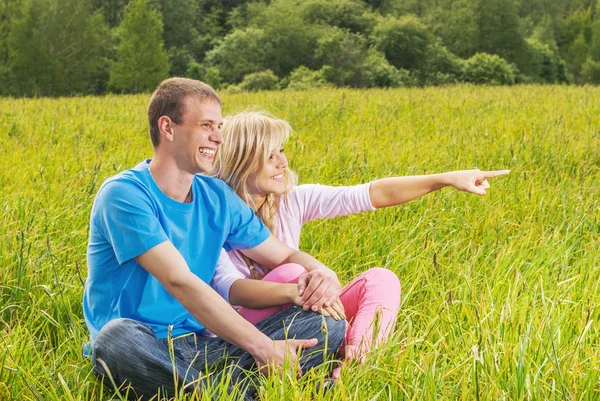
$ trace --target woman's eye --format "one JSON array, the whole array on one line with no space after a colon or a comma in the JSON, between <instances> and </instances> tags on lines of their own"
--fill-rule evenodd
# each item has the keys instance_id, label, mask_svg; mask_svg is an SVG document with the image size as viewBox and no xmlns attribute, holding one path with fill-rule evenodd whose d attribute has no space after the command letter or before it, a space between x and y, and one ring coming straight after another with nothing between
<instances>
[{"instance_id":1,"label":"woman's eye","mask_svg":"<svg viewBox=\"0 0 600 401\"><path fill-rule=\"evenodd\" d=\"M282 148L280 149L280 153L284 153L284 150L286 149Z\"/></svg>"}]
</instances>

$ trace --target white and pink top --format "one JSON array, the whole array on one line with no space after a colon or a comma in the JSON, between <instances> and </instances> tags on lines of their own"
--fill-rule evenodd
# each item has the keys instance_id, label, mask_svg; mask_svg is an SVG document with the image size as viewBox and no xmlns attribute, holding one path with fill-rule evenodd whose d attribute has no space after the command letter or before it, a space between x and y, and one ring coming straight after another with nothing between
<instances>
[{"instance_id":1,"label":"white and pink top","mask_svg":"<svg viewBox=\"0 0 600 401\"><path fill-rule=\"evenodd\" d=\"M275 231L276 237L293 249L299 249L301 227L309 221L325 218L329 218L376 210L371 204L369 194L370 183L355 186L345 187L336 187L313 184L300 185L292 189L286 197L282 197L281 204L275 218ZM216 270L210 285L224 298L229 301L229 290L233 282L239 279L252 277L250 270L238 251L232 251L228 253L222 250ZM259 265L255 267L264 274L268 271Z\"/></svg>"}]
</instances>

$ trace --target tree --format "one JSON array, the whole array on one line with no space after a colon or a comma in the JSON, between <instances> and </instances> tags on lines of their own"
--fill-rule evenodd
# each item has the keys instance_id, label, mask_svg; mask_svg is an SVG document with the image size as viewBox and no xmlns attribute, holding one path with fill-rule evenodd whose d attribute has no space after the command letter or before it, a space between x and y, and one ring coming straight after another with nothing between
<instances>
[{"instance_id":1,"label":"tree","mask_svg":"<svg viewBox=\"0 0 600 401\"><path fill-rule=\"evenodd\" d=\"M433 37L425 25L416 16L405 16L398 19L390 17L381 20L375 28L373 32L373 37L376 49L384 53L387 60L398 69L417 69L423 65L427 48L433 42Z\"/></svg>"},{"instance_id":2,"label":"tree","mask_svg":"<svg viewBox=\"0 0 600 401\"><path fill-rule=\"evenodd\" d=\"M111 65L109 87L114 90L121 92L131 92L135 93L153 90L160 82L168 76L169 68L168 56L164 49L162 36L163 28L160 12L149 8L147 0L132 0L125 9L123 20L118 29L119 43L117 50L117 61Z\"/></svg>"},{"instance_id":3,"label":"tree","mask_svg":"<svg viewBox=\"0 0 600 401\"><path fill-rule=\"evenodd\" d=\"M347 29L354 33L370 33L376 23L376 15L368 10L367 6L363 2L352 0L338 0L334 1L328 0L310 0L304 2L302 12L303 19L310 24L317 24L329 26L334 26Z\"/></svg>"},{"instance_id":4,"label":"tree","mask_svg":"<svg viewBox=\"0 0 600 401\"><path fill-rule=\"evenodd\" d=\"M207 54L205 64L209 67L215 67L219 70L221 79L227 83L239 83L245 75L255 72L263 71L268 68L265 62L269 51L268 44L264 31L260 29L250 28L243 30L236 30L226 36L218 46Z\"/></svg>"},{"instance_id":5,"label":"tree","mask_svg":"<svg viewBox=\"0 0 600 401\"><path fill-rule=\"evenodd\" d=\"M107 64L105 59L106 47L108 40L108 32L100 14L92 12L91 3L86 0L64 0L56 2L41 0L30 0L23 3L22 15L13 22L7 39L8 49L8 59L11 93L18 95L26 95L55 96L98 92L98 81L105 72Z\"/></svg>"},{"instance_id":6,"label":"tree","mask_svg":"<svg viewBox=\"0 0 600 401\"><path fill-rule=\"evenodd\" d=\"M264 71L258 72L246 75L242 81L239 86L241 90L250 91L252 92L268 90L276 90L279 80L277 76L270 70L266 70Z\"/></svg>"},{"instance_id":7,"label":"tree","mask_svg":"<svg viewBox=\"0 0 600 401\"><path fill-rule=\"evenodd\" d=\"M335 27L328 29L324 35L318 40L315 55L317 61L322 65L329 67L323 71L328 81L338 86L365 87L371 86L371 82L364 73L362 66L364 62L366 54L366 48L364 39L359 34L353 34L348 31Z\"/></svg>"},{"instance_id":8,"label":"tree","mask_svg":"<svg viewBox=\"0 0 600 401\"><path fill-rule=\"evenodd\" d=\"M467 82L478 84L501 85L510 85L515 83L515 70L507 61L496 55L491 55L483 53L479 53L464 62L463 67L463 79Z\"/></svg>"}]
</instances>

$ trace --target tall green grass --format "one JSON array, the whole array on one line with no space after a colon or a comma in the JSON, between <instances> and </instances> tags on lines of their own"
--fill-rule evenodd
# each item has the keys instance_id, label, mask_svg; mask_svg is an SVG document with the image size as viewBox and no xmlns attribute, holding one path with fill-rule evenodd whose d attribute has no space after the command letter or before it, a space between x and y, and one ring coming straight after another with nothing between
<instances>
[{"instance_id":1,"label":"tall green grass","mask_svg":"<svg viewBox=\"0 0 600 401\"><path fill-rule=\"evenodd\" d=\"M296 132L286 147L291 166L299 173L301 183L351 185L387 176L440 172L453 169L512 169L510 176L494 180L486 198L446 189L402 206L356 216L312 223L305 228L301 246L337 271L345 283L369 267L382 266L397 272L403 285L402 304L392 341L369 356L364 365L345 364L339 383L328 393L315 392L315 385L326 373L321 369L298 382L292 375L265 380L260 393L263 400L455 400L597 400L600 396L600 305L600 90L594 88L529 86L505 88L460 87L363 91L337 90L225 95L226 114L254 104L290 121ZM91 202L102 180L151 156L145 116L149 95L62 99L0 100L0 391L0 400L108 400L112 395L97 384L81 351L88 335L82 316L81 300L86 271L85 255ZM220 400L228 397L216 388Z\"/></svg>"}]
</instances>

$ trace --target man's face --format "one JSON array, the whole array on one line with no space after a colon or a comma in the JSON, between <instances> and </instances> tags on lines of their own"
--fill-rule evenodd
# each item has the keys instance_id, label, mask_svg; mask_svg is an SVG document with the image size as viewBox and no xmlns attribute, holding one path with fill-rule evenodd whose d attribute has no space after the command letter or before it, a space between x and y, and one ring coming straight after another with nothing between
<instances>
[{"instance_id":1,"label":"man's face","mask_svg":"<svg viewBox=\"0 0 600 401\"><path fill-rule=\"evenodd\" d=\"M193 174L200 173L206 173L211 170L215 153L223 140L221 130L223 123L221 108L219 104L210 100L201 99L191 96L184 98L185 110L183 114L181 124L173 124L173 130L174 134L173 141L174 156L178 165L183 169Z\"/></svg>"}]
</instances>

